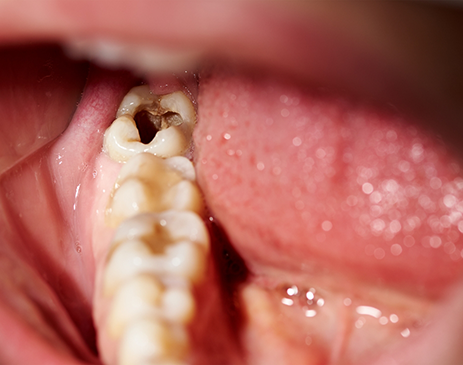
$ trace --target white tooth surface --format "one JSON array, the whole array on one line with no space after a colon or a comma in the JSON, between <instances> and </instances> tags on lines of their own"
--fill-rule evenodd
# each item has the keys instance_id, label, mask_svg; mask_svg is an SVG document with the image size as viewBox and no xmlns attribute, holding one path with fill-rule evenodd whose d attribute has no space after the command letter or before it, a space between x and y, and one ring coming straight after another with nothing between
<instances>
[{"instance_id":1,"label":"white tooth surface","mask_svg":"<svg viewBox=\"0 0 463 365\"><path fill-rule=\"evenodd\" d=\"M188 50L183 47L180 49L170 47L164 48L150 44L127 42L109 38L79 38L68 41L65 45L68 55L78 58L92 59L97 62L105 66L118 68L123 67L135 70L144 74L155 74L161 72L183 72L188 69L194 69L200 57L200 53L196 50Z\"/></svg>"},{"instance_id":2,"label":"white tooth surface","mask_svg":"<svg viewBox=\"0 0 463 365\"><path fill-rule=\"evenodd\" d=\"M153 210L158 210L156 204L160 201L153 196L153 192L148 185L139 180L133 179L128 180L115 191L112 199L112 203L107 213L113 221L121 222L127 217L133 216L139 213L145 212Z\"/></svg>"},{"instance_id":3,"label":"white tooth surface","mask_svg":"<svg viewBox=\"0 0 463 365\"><path fill-rule=\"evenodd\" d=\"M198 282L203 278L206 265L205 250L200 246L186 241L182 241L171 245L166 248L166 262L162 272L159 272L160 275L164 275L180 277L184 278L194 283Z\"/></svg>"},{"instance_id":4,"label":"white tooth surface","mask_svg":"<svg viewBox=\"0 0 463 365\"><path fill-rule=\"evenodd\" d=\"M163 226L171 241L174 242L182 240L185 240L202 245L207 251L209 247L209 236L205 225L201 218L196 213L185 211L181 212L173 211L167 211L158 215L160 222L163 222Z\"/></svg>"},{"instance_id":5,"label":"white tooth surface","mask_svg":"<svg viewBox=\"0 0 463 365\"><path fill-rule=\"evenodd\" d=\"M151 235L155 235L155 232L158 221L156 214L148 213L140 214L124 221L120 224L116 230L112 241L113 245L119 243L124 240L141 239Z\"/></svg>"},{"instance_id":6,"label":"white tooth surface","mask_svg":"<svg viewBox=\"0 0 463 365\"><path fill-rule=\"evenodd\" d=\"M152 141L147 144L142 143L140 137L137 127L133 118L127 115L123 115L114 121L106 131L104 137L104 150L112 160L119 162L126 162L132 157L140 153L145 152L158 156L166 158L182 154L188 147L191 139L187 139L179 127L174 126L158 131Z\"/></svg>"},{"instance_id":7,"label":"white tooth surface","mask_svg":"<svg viewBox=\"0 0 463 365\"><path fill-rule=\"evenodd\" d=\"M117 112L116 117L118 118L124 115L128 115L134 117L139 111L148 106L152 104L160 98L153 94L148 85L141 85L132 88L129 93L125 96L120 105Z\"/></svg>"},{"instance_id":8,"label":"white tooth surface","mask_svg":"<svg viewBox=\"0 0 463 365\"><path fill-rule=\"evenodd\" d=\"M119 365L129 365L156 364L182 358L186 353L188 346L188 340L184 328L177 326L168 325L158 318L146 317L134 322L129 326L124 334L119 347Z\"/></svg>"},{"instance_id":9,"label":"white tooth surface","mask_svg":"<svg viewBox=\"0 0 463 365\"><path fill-rule=\"evenodd\" d=\"M175 156L165 160L166 165L177 171L181 174L184 179L191 181L196 181L196 175L193 163L185 157L181 156Z\"/></svg>"},{"instance_id":10,"label":"white tooth surface","mask_svg":"<svg viewBox=\"0 0 463 365\"><path fill-rule=\"evenodd\" d=\"M116 187L121 185L126 180L130 178L136 178L144 180L160 186L171 186L181 180L181 175L174 169L172 168L165 162L171 159L164 160L149 153L141 153L130 159L127 163L123 165L119 173L116 183Z\"/></svg>"},{"instance_id":11,"label":"white tooth surface","mask_svg":"<svg viewBox=\"0 0 463 365\"><path fill-rule=\"evenodd\" d=\"M184 288L168 288L162 297L162 312L166 319L177 323L186 324L190 322L193 318L195 311L195 302L192 293L188 289Z\"/></svg>"},{"instance_id":12,"label":"white tooth surface","mask_svg":"<svg viewBox=\"0 0 463 365\"><path fill-rule=\"evenodd\" d=\"M160 212L172 209L181 211L189 210L199 214L203 212L204 204L200 191L196 183L188 180L182 180L184 174L191 177L188 163L177 159L169 164L170 159L165 160L147 153L142 153L132 158L122 167L109 201L106 213L106 222L109 226L116 227L123 221L139 213L152 212ZM174 169L175 165L179 170Z\"/></svg>"},{"instance_id":13,"label":"white tooth surface","mask_svg":"<svg viewBox=\"0 0 463 365\"><path fill-rule=\"evenodd\" d=\"M155 308L161 306L161 300L163 305L165 301L162 297L163 295L163 286L155 277L148 275L138 275L124 283L118 290L114 297L108 317L108 333L115 338L119 338L128 324L135 319L155 313Z\"/></svg>"},{"instance_id":14,"label":"white tooth surface","mask_svg":"<svg viewBox=\"0 0 463 365\"><path fill-rule=\"evenodd\" d=\"M170 209L182 211L191 211L200 214L203 209L203 202L201 194L197 185L189 181L183 180L174 186L163 196L166 205Z\"/></svg>"},{"instance_id":15,"label":"white tooth surface","mask_svg":"<svg viewBox=\"0 0 463 365\"><path fill-rule=\"evenodd\" d=\"M105 295L109 296L113 294L119 285L125 280L143 271L143 265L152 253L147 244L140 240L131 240L123 243L114 251L108 262L104 275L104 289Z\"/></svg>"}]
</instances>

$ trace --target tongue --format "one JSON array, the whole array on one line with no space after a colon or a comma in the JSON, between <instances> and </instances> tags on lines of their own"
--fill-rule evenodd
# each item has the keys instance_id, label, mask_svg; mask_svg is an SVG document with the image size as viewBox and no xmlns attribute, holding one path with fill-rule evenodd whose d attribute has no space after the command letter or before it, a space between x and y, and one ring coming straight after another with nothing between
<instances>
[{"instance_id":1,"label":"tongue","mask_svg":"<svg viewBox=\"0 0 463 365\"><path fill-rule=\"evenodd\" d=\"M266 274L272 266L303 275L325 273L354 277L377 284L383 282L404 289L434 295L461 271L463 242L460 232L463 228L462 178L459 165L437 139L391 111L365 106L330 95L320 90L305 90L280 80L221 69L202 77L200 86L198 126L195 135L198 178L212 213L221 223L238 251L255 274Z\"/></svg>"}]
</instances>

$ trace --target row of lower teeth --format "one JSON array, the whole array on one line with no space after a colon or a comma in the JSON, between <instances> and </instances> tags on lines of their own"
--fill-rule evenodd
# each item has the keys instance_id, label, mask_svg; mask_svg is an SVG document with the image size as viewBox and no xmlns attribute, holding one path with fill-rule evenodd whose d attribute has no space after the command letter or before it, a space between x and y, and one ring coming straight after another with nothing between
<instances>
[{"instance_id":1,"label":"row of lower teeth","mask_svg":"<svg viewBox=\"0 0 463 365\"><path fill-rule=\"evenodd\" d=\"M200 216L204 208L201 195L195 181L195 171L191 162L180 154L188 150L195 121L195 113L192 103L183 93L177 92L159 97L153 94L147 86L137 86L127 94L118 110L117 118L105 133L104 150L114 161L126 163L121 169L110 198L106 212L106 224L117 228L107 255L105 267L101 275L100 296L106 299L109 309L104 316L105 330L109 338L117 344L117 354L102 354L109 362L123 365L154 364L183 364L188 353L189 340L186 328L195 315L195 302L192 290L194 285L203 280L209 246L208 232ZM153 140L144 144L136 118L139 113L148 114L148 121L153 123L155 131Z\"/></svg>"}]
</instances>

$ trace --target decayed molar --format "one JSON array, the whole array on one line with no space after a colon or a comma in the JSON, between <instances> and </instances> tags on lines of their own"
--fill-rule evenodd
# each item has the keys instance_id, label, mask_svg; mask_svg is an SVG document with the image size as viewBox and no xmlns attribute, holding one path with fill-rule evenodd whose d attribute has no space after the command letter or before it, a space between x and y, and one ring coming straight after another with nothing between
<instances>
[{"instance_id":1,"label":"decayed molar","mask_svg":"<svg viewBox=\"0 0 463 365\"><path fill-rule=\"evenodd\" d=\"M132 88L124 98L118 110L116 119L106 131L104 138L104 150L114 161L123 162L140 153L145 152L165 158L180 155L189 148L192 138L192 134L196 119L194 107L190 100L180 91L165 95L159 96L152 93L147 84ZM143 134L150 135L147 137Z\"/></svg>"},{"instance_id":2,"label":"decayed molar","mask_svg":"<svg viewBox=\"0 0 463 365\"><path fill-rule=\"evenodd\" d=\"M109 226L116 227L124 220L134 215L146 212L160 212L168 210L187 210L199 213L203 212L203 201L199 189L194 181L195 176L193 164L186 158L179 156L164 160L149 153L141 153L129 160L121 169L110 198L106 212L106 222Z\"/></svg>"}]
</instances>

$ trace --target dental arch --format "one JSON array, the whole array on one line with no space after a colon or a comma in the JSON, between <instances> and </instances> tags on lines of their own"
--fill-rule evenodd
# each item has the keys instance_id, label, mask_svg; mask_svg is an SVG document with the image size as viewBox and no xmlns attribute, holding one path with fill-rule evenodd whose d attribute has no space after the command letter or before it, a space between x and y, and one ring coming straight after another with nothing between
<instances>
[{"instance_id":1,"label":"dental arch","mask_svg":"<svg viewBox=\"0 0 463 365\"><path fill-rule=\"evenodd\" d=\"M105 132L103 150L112 160L124 164L114 185L106 211L106 224L116 229L106 257L104 268L97 275L100 289L96 294L95 303L107 303L95 306L95 320L100 328L98 342L113 342L116 353L101 353L105 363L125 365L158 364L184 364L188 356L189 339L187 329L195 314L195 301L192 290L194 286L204 279L207 255L209 250L209 235L201 217L204 210L203 200L196 182L195 170L190 160L182 156L190 147L193 129L196 119L194 108L190 100L180 91L161 96L154 95L146 84L131 89L124 98L117 112L116 119ZM134 117L141 111L149 113L157 131L152 141L146 144L142 143Z\"/></svg>"}]
</instances>

